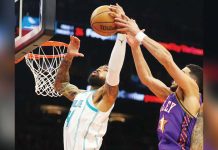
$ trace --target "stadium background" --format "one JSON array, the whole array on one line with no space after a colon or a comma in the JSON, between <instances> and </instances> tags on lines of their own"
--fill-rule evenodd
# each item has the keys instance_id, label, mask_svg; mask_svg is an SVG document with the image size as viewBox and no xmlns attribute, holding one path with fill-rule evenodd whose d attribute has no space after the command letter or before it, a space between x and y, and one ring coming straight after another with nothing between
<instances>
[{"instance_id":1,"label":"stadium background","mask_svg":"<svg viewBox=\"0 0 218 150\"><path fill-rule=\"evenodd\" d=\"M178 66L182 68L187 64L192 63L197 64L202 66L202 56L199 50L203 48L203 0L170 0L168 1L150 0L143 1L139 0L118 1L80 0L57 0L56 25L56 35L51 39L68 43L70 34L78 36L81 41L81 52L85 54L85 58L76 58L73 62L70 73L72 83L83 89L87 89L87 78L90 72L99 66L108 63L109 57L114 44L114 37L105 39L92 32L89 22L90 16L93 10L100 5L109 4L114 4L117 2L123 7L127 15L135 19L141 28L146 28L146 34L159 42L163 42L169 46L174 59ZM16 88L16 103L15 114L16 132L15 137L17 150L59 150L63 149L63 141L62 132L63 124L67 115L67 111L72 104L64 97L56 98L37 96L34 91L34 79L32 73L26 65L24 61L16 65ZM121 113L127 115L124 122L116 120L109 122L108 130L104 138L101 150L140 150L144 149L151 150L157 149L158 142L156 132L159 114L160 103L148 103L147 100L152 100L152 96L146 99L143 95L151 96L153 95L146 86L142 85L139 80L136 71L129 46L127 46L127 51L124 65L122 70L120 88L121 92L112 113ZM145 58L149 65L154 76L170 86L172 80L162 66L147 52L145 48L142 48ZM43 107L48 105L57 106L63 109L62 113L44 111ZM25 16L30 17L37 22L37 10L28 8L27 2L23 7L31 11ZM32 0L28 3L33 3L38 0ZM27 25L34 25L27 22Z\"/></svg>"}]
</instances>

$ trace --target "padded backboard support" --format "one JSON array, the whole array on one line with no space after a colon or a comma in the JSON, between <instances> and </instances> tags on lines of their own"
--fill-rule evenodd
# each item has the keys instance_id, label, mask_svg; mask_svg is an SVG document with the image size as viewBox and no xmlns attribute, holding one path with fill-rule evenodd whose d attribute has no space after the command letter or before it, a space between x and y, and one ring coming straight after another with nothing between
<instances>
[{"instance_id":1,"label":"padded backboard support","mask_svg":"<svg viewBox=\"0 0 218 150\"><path fill-rule=\"evenodd\" d=\"M40 30L30 32L19 39L16 41L15 39L15 62L17 61L25 55L36 48L44 42L49 40L53 37L55 28L56 9L56 0L41 0L41 5L40 9L41 16L41 26Z\"/></svg>"}]
</instances>

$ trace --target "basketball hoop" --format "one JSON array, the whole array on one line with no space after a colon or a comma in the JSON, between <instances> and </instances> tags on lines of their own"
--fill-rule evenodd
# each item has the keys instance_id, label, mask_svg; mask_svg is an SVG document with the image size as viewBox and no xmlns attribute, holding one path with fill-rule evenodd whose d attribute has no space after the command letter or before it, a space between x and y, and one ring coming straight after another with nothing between
<instances>
[{"instance_id":1,"label":"basketball hoop","mask_svg":"<svg viewBox=\"0 0 218 150\"><path fill-rule=\"evenodd\" d=\"M35 50L25 55L25 59L26 63L29 67L33 74L35 81L35 91L37 95L47 96L54 97L58 97L62 95L60 94L54 90L54 86L55 78L56 74L61 62L64 57L67 50L68 44L62 42L52 41L47 41L41 45Z\"/></svg>"}]
</instances>

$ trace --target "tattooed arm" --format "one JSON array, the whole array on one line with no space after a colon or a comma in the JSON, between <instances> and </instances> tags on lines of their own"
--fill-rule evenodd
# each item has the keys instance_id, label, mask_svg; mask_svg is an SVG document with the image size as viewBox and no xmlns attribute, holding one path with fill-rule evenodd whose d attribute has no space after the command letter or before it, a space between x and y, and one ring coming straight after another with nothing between
<instances>
[{"instance_id":1,"label":"tattooed arm","mask_svg":"<svg viewBox=\"0 0 218 150\"><path fill-rule=\"evenodd\" d=\"M203 150L203 104L201 107L201 110L197 118L197 120L194 128L192 134L191 141L191 145L190 150Z\"/></svg>"},{"instance_id":2,"label":"tattooed arm","mask_svg":"<svg viewBox=\"0 0 218 150\"><path fill-rule=\"evenodd\" d=\"M82 92L84 90L77 89L79 88L74 85L70 84L70 81L69 70L72 63L73 58L76 57L83 57L83 54L82 54L78 52L80 45L80 40L77 38L72 36L70 37L71 41L68 47L68 51L66 55L61 63L61 64L58 71L55 79L54 88L56 91L60 93L66 97L70 100L72 101L78 93Z\"/></svg>"}]
</instances>

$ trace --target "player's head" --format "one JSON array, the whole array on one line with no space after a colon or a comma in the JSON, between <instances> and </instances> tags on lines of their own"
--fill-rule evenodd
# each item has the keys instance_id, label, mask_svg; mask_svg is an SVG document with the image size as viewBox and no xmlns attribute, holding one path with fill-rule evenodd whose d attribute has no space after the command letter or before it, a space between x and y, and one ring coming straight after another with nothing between
<instances>
[{"instance_id":1,"label":"player's head","mask_svg":"<svg viewBox=\"0 0 218 150\"><path fill-rule=\"evenodd\" d=\"M108 71L108 66L106 65L102 65L104 66L101 66L92 72L91 73L88 78L88 84L94 87L100 87L104 85L105 83L106 76Z\"/></svg>"},{"instance_id":2,"label":"player's head","mask_svg":"<svg viewBox=\"0 0 218 150\"><path fill-rule=\"evenodd\" d=\"M202 91L203 85L203 71L202 67L199 66L194 64L188 64L190 65L186 65L186 67L182 69L184 73L191 77L194 81L195 80L199 88L199 91ZM176 90L178 86L175 81L173 81L171 87L170 87L172 91L175 91Z\"/></svg>"}]
</instances>

